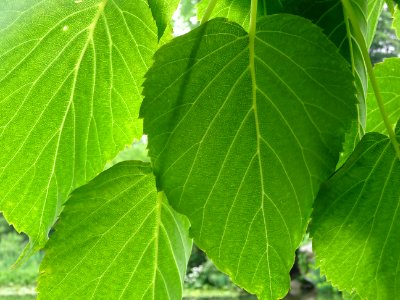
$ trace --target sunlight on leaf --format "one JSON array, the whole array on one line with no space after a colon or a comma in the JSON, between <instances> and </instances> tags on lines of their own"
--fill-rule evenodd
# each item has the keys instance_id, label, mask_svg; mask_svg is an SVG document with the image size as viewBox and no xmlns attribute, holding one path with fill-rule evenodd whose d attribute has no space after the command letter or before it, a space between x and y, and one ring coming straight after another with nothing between
<instances>
[{"instance_id":1,"label":"sunlight on leaf","mask_svg":"<svg viewBox=\"0 0 400 300\"><path fill-rule=\"evenodd\" d=\"M118 0L60 1L45 1L0 1L0 107L1 111L0 128L0 209L8 220L17 230L27 233L36 247L44 246L48 233L70 191L91 179L103 169L107 161L112 159L126 145L142 135L141 123L137 119L141 98L141 85L152 56L157 47L157 30L149 8L144 1L131 2Z\"/></svg>"},{"instance_id":2,"label":"sunlight on leaf","mask_svg":"<svg viewBox=\"0 0 400 300\"><path fill-rule=\"evenodd\" d=\"M400 162L388 137L377 133L367 133L343 167L330 179L322 187L317 198L313 217L311 231L313 239L313 246L317 256L317 263L320 267L323 274L342 290L350 292L354 291L360 295L362 299L375 299L380 300L395 299L400 290L400 275L399 271L400 259L400 209L400 191L399 187L400 177ZM396 132L400 137L400 125Z\"/></svg>"},{"instance_id":3,"label":"sunlight on leaf","mask_svg":"<svg viewBox=\"0 0 400 300\"><path fill-rule=\"evenodd\" d=\"M45 249L45 256L41 268L41 275L39 281L39 299L135 299L172 300L181 299L182 295L183 280L191 250L192 243L188 236L189 223L186 218L173 211L162 193L157 193L154 176L149 163L127 161L114 166L101 174L88 184L76 190L68 201L52 236Z\"/></svg>"},{"instance_id":4,"label":"sunlight on leaf","mask_svg":"<svg viewBox=\"0 0 400 300\"><path fill-rule=\"evenodd\" d=\"M301 241L306 229L314 198L322 181L335 169L345 132L356 117L356 102L351 73L346 62L318 28L305 19L288 15L268 16L258 23L254 50L249 46L249 34L239 25L220 19L213 20L164 46L156 53L154 66L148 72L144 90L145 98L141 110L145 131L149 136L149 154L152 159L160 187L165 191L172 206L189 217L192 225L191 231L198 245L205 250L211 259L239 285L263 299L275 299L285 296L289 287L289 272L294 260L294 252ZM250 75L254 63L255 79ZM249 59L253 50L254 60Z\"/></svg>"}]
</instances>

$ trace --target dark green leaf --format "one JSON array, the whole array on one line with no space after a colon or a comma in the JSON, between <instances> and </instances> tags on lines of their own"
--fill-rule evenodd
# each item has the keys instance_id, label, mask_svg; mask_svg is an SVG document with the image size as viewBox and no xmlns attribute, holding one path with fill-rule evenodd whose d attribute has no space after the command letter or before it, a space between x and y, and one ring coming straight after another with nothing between
<instances>
[{"instance_id":1,"label":"dark green leaf","mask_svg":"<svg viewBox=\"0 0 400 300\"><path fill-rule=\"evenodd\" d=\"M289 271L293 263L295 250L301 241L307 225L313 201L320 185L335 168L345 132L356 115L356 102L351 73L345 61L318 28L305 19L288 15L267 16L258 25L254 49L249 44L250 37L242 27L221 19L213 20L184 36L177 38L157 52L155 63L147 75L144 92L145 98L141 111L146 132L149 136L149 153L152 158L160 187L165 190L172 206L189 217L194 238L220 268L231 276L236 283L263 299L275 299L283 297L289 288ZM252 67L256 73L252 79Z\"/></svg>"},{"instance_id":2,"label":"dark green leaf","mask_svg":"<svg viewBox=\"0 0 400 300\"><path fill-rule=\"evenodd\" d=\"M188 220L171 209L162 193L157 193L154 176L149 163L126 161L115 166L101 174L88 184L75 191L67 203L55 231L46 247L44 260L41 266L41 276L39 282L39 299L168 299L172 300L181 299L184 275L191 250L191 241L188 237Z\"/></svg>"}]
</instances>

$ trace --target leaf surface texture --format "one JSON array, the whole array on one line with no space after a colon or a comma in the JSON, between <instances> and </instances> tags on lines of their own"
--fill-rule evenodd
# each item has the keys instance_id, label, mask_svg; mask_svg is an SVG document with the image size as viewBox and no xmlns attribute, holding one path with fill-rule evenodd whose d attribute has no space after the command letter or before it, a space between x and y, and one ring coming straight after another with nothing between
<instances>
[{"instance_id":1,"label":"leaf surface texture","mask_svg":"<svg viewBox=\"0 0 400 300\"><path fill-rule=\"evenodd\" d=\"M162 193L157 193L154 176L149 163L126 161L115 166L101 174L88 184L75 191L67 203L54 232L46 246L44 260L41 266L41 275L39 281L39 299L159 299L174 300L182 298L183 280L191 250L191 241L188 237L189 224L186 218L173 211Z\"/></svg>"},{"instance_id":2,"label":"leaf surface texture","mask_svg":"<svg viewBox=\"0 0 400 300\"><path fill-rule=\"evenodd\" d=\"M137 119L141 98L142 79L150 64L152 55L157 48L157 29L146 1L95 0L77 1L11 1L5 0L0 5L0 150L0 209L11 224L28 234L35 245L41 247L46 241L48 232L69 192L91 179L103 169L107 161L111 159L126 145L142 134L141 123Z\"/></svg>"},{"instance_id":3,"label":"leaf surface texture","mask_svg":"<svg viewBox=\"0 0 400 300\"><path fill-rule=\"evenodd\" d=\"M283 297L289 288L289 271L293 263L294 252L302 239L319 185L335 169L345 132L356 117L355 99L351 73L345 61L318 28L305 19L288 15L268 16L258 23L254 49L249 43L250 37L241 26L221 19L213 20L184 36L177 38L156 53L154 66L148 72L144 90L145 98L141 110L145 131L149 136L149 152L152 159L160 188L165 191L172 206L190 218L191 231L198 245L205 250L219 268L230 275L236 283L263 299L275 299Z\"/></svg>"},{"instance_id":4,"label":"leaf surface texture","mask_svg":"<svg viewBox=\"0 0 400 300\"><path fill-rule=\"evenodd\" d=\"M394 129L396 122L400 117L400 58L386 58L384 62L376 64L374 68L374 72L379 86L380 92L384 102L386 112L389 120ZM376 99L372 86L370 85L367 98L368 108L367 131L370 132L378 132L383 134L387 133Z\"/></svg>"},{"instance_id":5,"label":"leaf surface texture","mask_svg":"<svg viewBox=\"0 0 400 300\"><path fill-rule=\"evenodd\" d=\"M314 249L317 256L317 263L329 281L333 282L339 289L351 292L355 291L362 299L395 299L400 292L400 227L400 209L400 162L388 137L377 133L367 133L343 167L330 179L323 185L317 198L311 228ZM400 134L399 127L396 134Z\"/></svg>"}]
</instances>

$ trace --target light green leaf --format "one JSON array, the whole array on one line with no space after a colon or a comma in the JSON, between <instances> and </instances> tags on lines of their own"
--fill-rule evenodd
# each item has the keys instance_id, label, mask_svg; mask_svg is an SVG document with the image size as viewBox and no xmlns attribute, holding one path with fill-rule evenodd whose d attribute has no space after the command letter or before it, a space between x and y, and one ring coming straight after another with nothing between
<instances>
[{"instance_id":1,"label":"light green leaf","mask_svg":"<svg viewBox=\"0 0 400 300\"><path fill-rule=\"evenodd\" d=\"M400 162L388 137L377 133L367 133L344 166L328 181L322 186L316 202L311 229L313 244L317 257L317 262L329 281L331 281L341 289L350 292L357 292L362 299L375 299L380 300L395 299L400 290L400 274L399 270L400 260L400 210ZM400 134L399 128L396 134Z\"/></svg>"},{"instance_id":2,"label":"light green leaf","mask_svg":"<svg viewBox=\"0 0 400 300\"><path fill-rule=\"evenodd\" d=\"M400 117L400 58L386 58L383 63L379 63L375 65L374 70L385 106L388 117L394 128L396 122ZM370 86L367 99L368 107L367 131L372 132L387 133L387 131L377 103L373 89Z\"/></svg>"},{"instance_id":3,"label":"light green leaf","mask_svg":"<svg viewBox=\"0 0 400 300\"><path fill-rule=\"evenodd\" d=\"M148 73L144 91L145 97L141 110L145 131L149 136L149 154L152 159L160 187L165 191L172 206L190 218L192 233L198 245L205 250L220 269L229 274L236 283L263 299L283 298L289 287L289 271L293 263L295 250L301 241L307 225L313 201L320 184L335 168L345 132L357 115L351 74L345 61L318 28L303 18L287 15L273 15L259 21L256 37L250 37L241 26L221 19L213 20L184 36L177 38L156 53L155 63ZM248 42L254 38L255 49Z\"/></svg>"},{"instance_id":4,"label":"light green leaf","mask_svg":"<svg viewBox=\"0 0 400 300\"><path fill-rule=\"evenodd\" d=\"M393 24L392 25L395 30L397 36L400 40L400 11L399 6L396 6L395 12L393 20Z\"/></svg>"},{"instance_id":5,"label":"light green leaf","mask_svg":"<svg viewBox=\"0 0 400 300\"><path fill-rule=\"evenodd\" d=\"M0 183L0 209L17 230L28 234L36 247L40 247L46 242L48 232L69 192L91 179L103 169L107 161L111 159L126 145L142 134L141 124L137 119L141 98L142 78L151 62L151 58L157 47L157 29L148 6L144 1L99 0L75 1L32 0L26 1L5 0L0 3Z\"/></svg>"},{"instance_id":6,"label":"light green leaf","mask_svg":"<svg viewBox=\"0 0 400 300\"><path fill-rule=\"evenodd\" d=\"M379 19L380 14L381 15L384 4L387 0L373 0L368 0L368 19L367 17L368 25L368 33L366 41L368 49L371 45L373 41L378 23ZM389 1L394 1L392 0L388 0Z\"/></svg>"},{"instance_id":7,"label":"light green leaf","mask_svg":"<svg viewBox=\"0 0 400 300\"><path fill-rule=\"evenodd\" d=\"M68 201L52 236L45 249L45 255L41 268L41 275L39 281L39 299L168 299L172 300L181 299L183 280L191 249L191 241L188 237L189 224L187 219L173 211L162 193L157 193L154 176L149 163L126 161L115 166L101 174L88 184L76 190Z\"/></svg>"},{"instance_id":8,"label":"light green leaf","mask_svg":"<svg viewBox=\"0 0 400 300\"><path fill-rule=\"evenodd\" d=\"M160 40L164 34L165 30L170 26L172 17L179 4L180 0L148 0L150 8L151 8L154 18L156 21L158 29L158 34ZM168 30L167 34L171 33Z\"/></svg>"}]
</instances>

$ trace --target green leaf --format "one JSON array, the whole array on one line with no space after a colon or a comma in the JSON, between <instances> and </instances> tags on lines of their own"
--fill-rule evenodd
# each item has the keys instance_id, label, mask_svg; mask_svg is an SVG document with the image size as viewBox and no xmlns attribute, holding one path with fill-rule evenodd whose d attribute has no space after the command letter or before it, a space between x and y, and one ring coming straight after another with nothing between
<instances>
[{"instance_id":1,"label":"green leaf","mask_svg":"<svg viewBox=\"0 0 400 300\"><path fill-rule=\"evenodd\" d=\"M379 86L382 97L384 102L387 115L394 128L396 122L400 117L400 58L386 58L383 63L379 63L375 65L374 70ZM370 86L367 99L368 107L367 131L372 132L387 133L387 131L377 103L373 89Z\"/></svg>"},{"instance_id":2,"label":"green leaf","mask_svg":"<svg viewBox=\"0 0 400 300\"><path fill-rule=\"evenodd\" d=\"M328 279L341 289L350 292L356 291L362 299L390 299L399 294L400 284L399 262L400 258L400 213L400 191L399 187L400 179L400 162L388 137L377 133L367 133L344 166L328 181L322 186L316 202L311 229L313 244L317 257L317 262ZM400 132L399 127L396 134Z\"/></svg>"},{"instance_id":3,"label":"green leaf","mask_svg":"<svg viewBox=\"0 0 400 300\"><path fill-rule=\"evenodd\" d=\"M152 159L160 187L165 191L172 206L190 218L192 234L198 245L205 250L220 269L229 274L236 283L263 299L282 298L288 290L290 279L288 275L294 260L294 252L301 241L306 228L314 199L320 184L334 171L345 132L357 115L351 74L345 61L318 28L303 18L287 15L275 15L267 17L258 23L256 37L251 37L240 25L219 19L213 20L184 36L177 38L156 53L154 66L148 71L144 92L145 98L141 110L145 131L149 136L149 154ZM254 49L250 42L253 38L255 43Z\"/></svg>"},{"instance_id":4,"label":"green leaf","mask_svg":"<svg viewBox=\"0 0 400 300\"><path fill-rule=\"evenodd\" d=\"M381 15L383 7L385 2L391 1L393 0L368 0L368 19L367 17L368 25L368 33L366 41L368 49L371 45L373 41L378 23L379 19L380 14Z\"/></svg>"},{"instance_id":5,"label":"green leaf","mask_svg":"<svg viewBox=\"0 0 400 300\"><path fill-rule=\"evenodd\" d=\"M179 4L180 0L148 0L150 8L151 8L153 16L156 21L158 29L158 33L159 39L161 39L165 31L170 25L172 17ZM166 33L169 34L169 32Z\"/></svg>"},{"instance_id":6,"label":"green leaf","mask_svg":"<svg viewBox=\"0 0 400 300\"><path fill-rule=\"evenodd\" d=\"M395 13L393 19L393 23L392 25L395 30L397 36L400 40L400 10L398 6L396 6Z\"/></svg>"},{"instance_id":7,"label":"green leaf","mask_svg":"<svg viewBox=\"0 0 400 300\"><path fill-rule=\"evenodd\" d=\"M244 1L226 0L218 0L211 17L224 17L229 19L229 20L237 23L247 30L249 26L250 18L250 7L251 1L249 0ZM283 12L283 7L284 1L278 0L258 0L258 16L265 16L272 11L274 13ZM201 20L211 0L202 0L197 4L198 12L198 18Z\"/></svg>"},{"instance_id":8,"label":"green leaf","mask_svg":"<svg viewBox=\"0 0 400 300\"><path fill-rule=\"evenodd\" d=\"M112 159L124 146L142 134L141 124L137 119L141 98L142 78L151 62L151 58L157 47L157 29L148 6L144 1L98 0L77 1L27 0L1 1L0 6L0 150L0 209L17 230L27 232L36 248L46 243L48 232L69 192L91 179L103 169L107 161Z\"/></svg>"},{"instance_id":9,"label":"green leaf","mask_svg":"<svg viewBox=\"0 0 400 300\"><path fill-rule=\"evenodd\" d=\"M354 76L356 80L357 93L359 101L359 120L364 132L366 120L366 107L365 102L367 90L368 79L364 60L360 48L353 35L351 26L347 19L344 15L341 0L328 0L324 1L316 0L292 0L274 1L259 0L258 15L274 14L284 12L304 17L312 21L323 29L325 33L334 44L339 48L341 53L352 66ZM223 0L219 0L212 16L226 17L231 20L236 22L247 28L249 20L250 1ZM377 7L375 7L370 3L369 8L376 10L368 13L368 0L354 0L350 0L357 17L357 24L361 29L365 39L367 39L369 24L375 24L380 16L376 12ZM202 12L209 0L204 0L200 2L199 12ZM358 131L358 126L354 126L351 135L354 136ZM354 141L346 141L346 148L348 148ZM384 1L382 0L369 0L370 1ZM360 140L361 136L357 139Z\"/></svg>"},{"instance_id":10,"label":"green leaf","mask_svg":"<svg viewBox=\"0 0 400 300\"><path fill-rule=\"evenodd\" d=\"M150 164L132 161L125 161L102 173L88 184L76 190L66 204L56 228L45 249L45 256L42 264L38 290L40 299L126 299L181 299L183 282L187 263L191 252L191 241L188 237L189 224L187 219L173 211L162 192L157 194L154 177Z\"/></svg>"}]
</instances>

